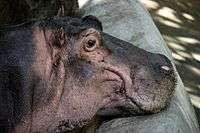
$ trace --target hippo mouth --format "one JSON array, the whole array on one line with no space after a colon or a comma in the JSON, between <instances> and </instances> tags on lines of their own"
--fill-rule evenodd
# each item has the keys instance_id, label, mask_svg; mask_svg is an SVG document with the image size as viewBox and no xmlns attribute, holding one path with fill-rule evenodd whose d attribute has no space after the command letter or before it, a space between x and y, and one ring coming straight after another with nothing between
<instances>
[{"instance_id":1,"label":"hippo mouth","mask_svg":"<svg viewBox=\"0 0 200 133\"><path fill-rule=\"evenodd\" d=\"M126 99L127 95L127 90L131 88L133 83L130 77L129 72L126 71L122 69L110 66L106 66L108 67L104 67L104 74L105 76L103 82L111 82L111 84L110 84L112 87L113 88L111 93L106 96L107 97L104 101L103 104L103 108L109 107L111 103L117 103L115 102L119 101L123 99Z\"/></svg>"},{"instance_id":2,"label":"hippo mouth","mask_svg":"<svg viewBox=\"0 0 200 133\"><path fill-rule=\"evenodd\" d=\"M119 92L123 94L127 93L126 92L126 90L130 89L133 83L132 84L132 79L130 77L129 72L124 72L126 71L119 68L113 67L107 66L109 67L104 67L104 70L108 72L106 73L110 73L107 76L107 78L105 78L105 81L116 81L120 83L121 83Z\"/></svg>"},{"instance_id":3,"label":"hippo mouth","mask_svg":"<svg viewBox=\"0 0 200 133\"><path fill-rule=\"evenodd\" d=\"M116 93L123 93L125 90L125 81L122 75L117 71L113 69L107 69L109 68L105 69L104 68L104 73L105 77L103 79L102 83L111 83L111 85L114 89L112 90Z\"/></svg>"},{"instance_id":4,"label":"hippo mouth","mask_svg":"<svg viewBox=\"0 0 200 133\"><path fill-rule=\"evenodd\" d=\"M111 94L105 97L105 98L100 109L98 110L97 114L101 116L111 116L118 117L119 115L124 117L134 115L139 111L137 110L141 110L140 106L135 101L130 95L129 93L134 94L134 88L133 90L134 80L130 78L132 77L129 75L131 74L129 70L126 70L126 68L118 68L110 66L108 67L104 67L104 70L109 73L109 77L108 75L106 80L105 78L105 82L109 82L109 81L113 82L112 86L113 90Z\"/></svg>"}]
</instances>

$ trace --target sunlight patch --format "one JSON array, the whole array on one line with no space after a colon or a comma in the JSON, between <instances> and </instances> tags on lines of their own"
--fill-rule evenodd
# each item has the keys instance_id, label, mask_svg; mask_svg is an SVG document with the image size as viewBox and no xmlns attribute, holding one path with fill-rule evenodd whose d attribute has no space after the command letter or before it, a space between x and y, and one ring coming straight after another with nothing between
<instances>
[{"instance_id":1,"label":"sunlight patch","mask_svg":"<svg viewBox=\"0 0 200 133\"><path fill-rule=\"evenodd\" d=\"M200 43L200 41L196 39L187 37L177 37L177 39L183 42L193 44Z\"/></svg>"},{"instance_id":2,"label":"sunlight patch","mask_svg":"<svg viewBox=\"0 0 200 133\"><path fill-rule=\"evenodd\" d=\"M158 21L168 26L176 28L180 28L181 26L178 24L171 21L166 20L159 18L158 17Z\"/></svg>"},{"instance_id":3,"label":"sunlight patch","mask_svg":"<svg viewBox=\"0 0 200 133\"><path fill-rule=\"evenodd\" d=\"M191 60L192 56L191 55L185 52L181 51L177 51L177 53L181 56L185 58L190 58Z\"/></svg>"},{"instance_id":4,"label":"sunlight patch","mask_svg":"<svg viewBox=\"0 0 200 133\"><path fill-rule=\"evenodd\" d=\"M179 44L173 42L169 42L168 45L172 48L180 50L185 50L187 49Z\"/></svg>"},{"instance_id":5,"label":"sunlight patch","mask_svg":"<svg viewBox=\"0 0 200 133\"><path fill-rule=\"evenodd\" d=\"M195 18L191 15L187 13L182 13L183 16L187 19L193 21L194 19Z\"/></svg>"},{"instance_id":6,"label":"sunlight patch","mask_svg":"<svg viewBox=\"0 0 200 133\"><path fill-rule=\"evenodd\" d=\"M181 56L175 53L172 53L172 57L177 60L186 61L184 60L186 59Z\"/></svg>"},{"instance_id":7,"label":"sunlight patch","mask_svg":"<svg viewBox=\"0 0 200 133\"><path fill-rule=\"evenodd\" d=\"M200 100L199 96L191 95L190 96L192 104L200 109Z\"/></svg>"},{"instance_id":8,"label":"sunlight patch","mask_svg":"<svg viewBox=\"0 0 200 133\"><path fill-rule=\"evenodd\" d=\"M176 22L181 23L183 22L175 16L175 14L176 12L172 9L168 7L163 7L157 11L156 10L156 14L161 16L165 18L167 18Z\"/></svg>"},{"instance_id":9,"label":"sunlight patch","mask_svg":"<svg viewBox=\"0 0 200 133\"><path fill-rule=\"evenodd\" d=\"M200 69L197 68L192 66L189 66L188 68L195 73L200 76Z\"/></svg>"},{"instance_id":10,"label":"sunlight patch","mask_svg":"<svg viewBox=\"0 0 200 133\"><path fill-rule=\"evenodd\" d=\"M145 7L149 9L155 9L159 8L159 4L157 2L150 0L140 0L141 3L144 4Z\"/></svg>"},{"instance_id":11,"label":"sunlight patch","mask_svg":"<svg viewBox=\"0 0 200 133\"><path fill-rule=\"evenodd\" d=\"M192 53L192 57L196 60L200 62L200 54L196 53Z\"/></svg>"},{"instance_id":12,"label":"sunlight patch","mask_svg":"<svg viewBox=\"0 0 200 133\"><path fill-rule=\"evenodd\" d=\"M90 0L78 0L79 6L81 8Z\"/></svg>"}]
</instances>

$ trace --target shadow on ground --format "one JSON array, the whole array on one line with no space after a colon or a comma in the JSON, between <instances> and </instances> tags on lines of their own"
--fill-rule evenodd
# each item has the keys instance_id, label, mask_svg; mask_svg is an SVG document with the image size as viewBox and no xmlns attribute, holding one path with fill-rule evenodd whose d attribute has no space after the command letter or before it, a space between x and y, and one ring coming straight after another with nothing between
<instances>
[{"instance_id":1,"label":"shadow on ground","mask_svg":"<svg viewBox=\"0 0 200 133\"><path fill-rule=\"evenodd\" d=\"M189 92L192 103L195 107L195 109L200 115L200 13L199 15L200 10L199 6L200 2L199 0L140 0L150 12L157 26L167 43L172 52L173 58L174 56L176 66L183 81L186 88L187 92ZM200 117L198 114L199 119L200 121Z\"/></svg>"}]
</instances>

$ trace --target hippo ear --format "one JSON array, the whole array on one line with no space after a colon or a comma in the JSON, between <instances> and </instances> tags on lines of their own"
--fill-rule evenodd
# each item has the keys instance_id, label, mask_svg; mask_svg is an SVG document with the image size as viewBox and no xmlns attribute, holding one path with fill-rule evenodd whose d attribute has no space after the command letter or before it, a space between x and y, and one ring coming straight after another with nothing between
<instances>
[{"instance_id":1,"label":"hippo ear","mask_svg":"<svg viewBox=\"0 0 200 133\"><path fill-rule=\"evenodd\" d=\"M94 16L90 15L89 15L87 16L86 16L82 18L82 22L83 22L87 25L94 28L102 31L103 29L102 24L98 18Z\"/></svg>"},{"instance_id":2,"label":"hippo ear","mask_svg":"<svg viewBox=\"0 0 200 133\"><path fill-rule=\"evenodd\" d=\"M65 37L65 33L63 28L62 27L54 31L53 32L50 37L51 46L55 47L60 48L63 46L66 41L64 40L66 40Z\"/></svg>"},{"instance_id":3,"label":"hippo ear","mask_svg":"<svg viewBox=\"0 0 200 133\"><path fill-rule=\"evenodd\" d=\"M57 29L51 30L45 30L44 32L45 38L49 52L50 53L53 60L53 64L55 65L58 61L57 61L59 57L60 52L63 48L65 44L67 44L66 34L63 28L62 27Z\"/></svg>"}]
</instances>

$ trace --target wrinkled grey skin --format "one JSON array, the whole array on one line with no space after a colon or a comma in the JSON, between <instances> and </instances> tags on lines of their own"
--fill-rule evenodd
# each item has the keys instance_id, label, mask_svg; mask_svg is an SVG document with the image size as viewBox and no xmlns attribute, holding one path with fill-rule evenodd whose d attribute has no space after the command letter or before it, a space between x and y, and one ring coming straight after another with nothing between
<instances>
[{"instance_id":1,"label":"wrinkled grey skin","mask_svg":"<svg viewBox=\"0 0 200 133\"><path fill-rule=\"evenodd\" d=\"M0 111L0 129L4 132L61 132L65 131L70 132L80 132L83 127L87 129L87 125L93 122L96 116L102 117L105 116L123 116L158 112L166 106L173 92L175 83L174 70L169 60L164 55L150 53L136 47L131 44L118 39L102 32L102 28L101 23L94 16L88 16L81 19L75 18L54 18L46 20L37 21L33 21L20 25L0 29Z\"/></svg>"}]
</instances>

